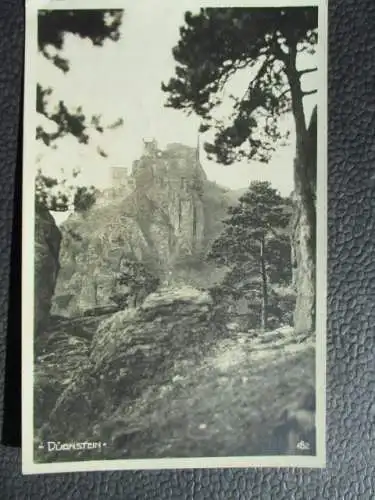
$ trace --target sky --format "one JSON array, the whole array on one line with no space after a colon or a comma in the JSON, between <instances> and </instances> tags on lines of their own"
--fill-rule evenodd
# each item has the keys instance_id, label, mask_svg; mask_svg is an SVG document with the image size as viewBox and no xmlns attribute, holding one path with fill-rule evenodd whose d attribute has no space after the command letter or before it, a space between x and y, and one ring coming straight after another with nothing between
<instances>
[{"instance_id":1,"label":"sky","mask_svg":"<svg viewBox=\"0 0 375 500\"><path fill-rule=\"evenodd\" d=\"M82 106L85 116L100 114L104 124L110 124L121 118L125 121L122 127L92 136L89 145L79 145L74 137L67 137L58 141L56 150L48 148L38 141L37 166L47 174L67 177L69 182L72 170L78 168L82 173L76 181L84 185L94 185L100 188L108 187L110 180L109 170L113 166L123 166L130 169L133 162L142 152L143 138L155 138L161 148L173 141L196 147L200 121L195 115L187 117L183 112L164 107L167 96L161 91L161 81L166 83L174 74L175 63L171 51L179 39L179 28L183 23L184 9L178 2L166 2L164 9L155 9L150 17L148 2L134 2L126 10L121 31L121 37L118 42L106 41L103 47L94 47L90 42L71 35L66 37L63 55L70 61L70 71L64 74L42 56L38 55L37 66L38 81L44 86L53 87L53 96L48 103L52 108L61 99L70 107ZM285 118L284 126L292 131L290 144L278 149L268 165L246 160L231 166L223 166L208 160L201 151L201 161L209 179L227 187L235 189L246 187L253 180L268 180L284 195L289 195L293 188L293 167L294 149L293 122L290 116ZM234 81L234 89L242 95L249 80L249 73ZM317 87L316 72L304 77L303 86L308 90ZM301 69L316 66L315 56L306 56L298 62ZM305 111L308 119L316 100L316 95L305 97ZM109 155L103 159L97 152L98 146ZM51 124L40 121L47 129Z\"/></svg>"}]
</instances>

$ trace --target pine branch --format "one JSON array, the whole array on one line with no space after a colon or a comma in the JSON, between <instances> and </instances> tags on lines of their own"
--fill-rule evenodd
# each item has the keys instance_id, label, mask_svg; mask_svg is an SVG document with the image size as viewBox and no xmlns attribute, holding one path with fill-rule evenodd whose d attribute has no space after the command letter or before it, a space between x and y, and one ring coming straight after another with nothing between
<instances>
[{"instance_id":1,"label":"pine branch","mask_svg":"<svg viewBox=\"0 0 375 500\"><path fill-rule=\"evenodd\" d=\"M243 101L248 95L250 98L250 92L258 87L262 77L266 74L267 71L271 66L275 59L272 55L268 55L255 76L251 81L249 84L247 89L242 99L240 100Z\"/></svg>"},{"instance_id":2,"label":"pine branch","mask_svg":"<svg viewBox=\"0 0 375 500\"><path fill-rule=\"evenodd\" d=\"M221 81L220 90L222 90L232 76L237 73L238 70L245 69L248 65L252 66L252 61L249 57L243 61L239 61L235 62L230 66L226 67L226 71L223 72L221 76ZM211 83L212 82L208 82L208 87Z\"/></svg>"}]
</instances>

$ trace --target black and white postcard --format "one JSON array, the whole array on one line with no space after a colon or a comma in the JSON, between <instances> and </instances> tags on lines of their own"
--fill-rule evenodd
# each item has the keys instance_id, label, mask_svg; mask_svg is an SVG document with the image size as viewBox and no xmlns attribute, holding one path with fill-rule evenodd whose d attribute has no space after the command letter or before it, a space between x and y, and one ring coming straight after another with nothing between
<instances>
[{"instance_id":1,"label":"black and white postcard","mask_svg":"<svg viewBox=\"0 0 375 500\"><path fill-rule=\"evenodd\" d=\"M245 467L325 467L325 439L327 120L326 78L327 42L327 4L322 0L205 1L141 0L134 1L30 0L26 6L25 93L24 116L22 303L23 381L23 474L100 470Z\"/></svg>"}]
</instances>

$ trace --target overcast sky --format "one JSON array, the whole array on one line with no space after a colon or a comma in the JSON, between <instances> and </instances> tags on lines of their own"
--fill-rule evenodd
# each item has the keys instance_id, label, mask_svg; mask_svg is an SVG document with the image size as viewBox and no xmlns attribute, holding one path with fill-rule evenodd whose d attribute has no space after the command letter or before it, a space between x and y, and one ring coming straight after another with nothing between
<instances>
[{"instance_id":1,"label":"overcast sky","mask_svg":"<svg viewBox=\"0 0 375 500\"><path fill-rule=\"evenodd\" d=\"M64 74L41 56L38 57L38 68L39 82L54 89L51 106L61 99L70 107L82 106L86 116L101 114L104 123L109 124L122 117L124 126L94 137L88 146L79 145L72 136L59 141L57 151L38 144L38 164L45 172L56 176L64 169L65 176L69 176L73 168L79 168L82 172L79 183L104 187L109 183L109 166L124 166L131 168L132 162L141 155L143 138L155 137L161 147L170 142L178 142L193 146L197 143L199 120L194 116L188 117L180 111L163 107L167 96L161 91L161 81L167 82L174 74L175 63L171 53L179 38L179 28L183 23L184 12L178 2L168 2L163 9L155 9L150 17L148 2L135 2L126 9L119 43L107 41L103 47L93 47L91 43L73 36L66 36L64 55L70 62L70 72ZM268 165L247 161L231 166L222 166L208 161L202 153L201 158L208 177L222 185L232 188L246 187L251 180L269 180L284 195L289 195L293 188L293 173L294 143L293 136L290 146L279 149ZM305 89L316 88L316 72L306 76ZM300 68L316 66L315 56L299 61ZM308 117L316 99L315 95L304 99ZM236 81L238 91L243 93L249 77ZM97 145L107 152L109 158L102 158L97 153ZM289 116L284 125L293 130L293 123Z\"/></svg>"}]
</instances>

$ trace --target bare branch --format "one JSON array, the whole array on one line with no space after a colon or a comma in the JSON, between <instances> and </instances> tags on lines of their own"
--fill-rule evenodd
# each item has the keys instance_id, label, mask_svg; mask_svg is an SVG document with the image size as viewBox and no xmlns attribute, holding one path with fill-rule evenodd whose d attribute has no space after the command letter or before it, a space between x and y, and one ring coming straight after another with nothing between
<instances>
[{"instance_id":1,"label":"bare branch","mask_svg":"<svg viewBox=\"0 0 375 500\"><path fill-rule=\"evenodd\" d=\"M312 95L316 93L317 93L317 89L313 89L313 90L303 92L302 95L305 96Z\"/></svg>"},{"instance_id":2,"label":"bare branch","mask_svg":"<svg viewBox=\"0 0 375 500\"><path fill-rule=\"evenodd\" d=\"M317 71L318 68L316 67L312 68L308 68L300 71L298 71L299 76Z\"/></svg>"},{"instance_id":3,"label":"bare branch","mask_svg":"<svg viewBox=\"0 0 375 500\"><path fill-rule=\"evenodd\" d=\"M243 96L239 101L243 101L247 96L250 96L251 91L255 89L259 83L260 80L264 75L272 63L274 62L275 58L271 56L267 56L255 76L249 84Z\"/></svg>"}]
</instances>

